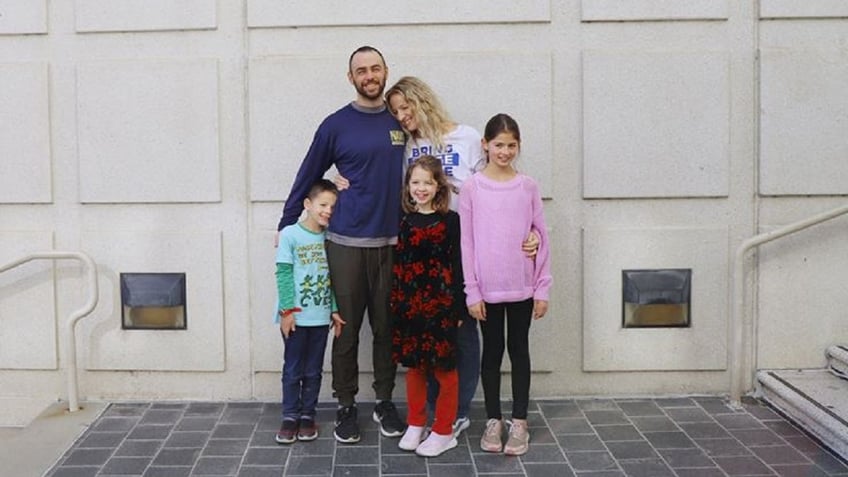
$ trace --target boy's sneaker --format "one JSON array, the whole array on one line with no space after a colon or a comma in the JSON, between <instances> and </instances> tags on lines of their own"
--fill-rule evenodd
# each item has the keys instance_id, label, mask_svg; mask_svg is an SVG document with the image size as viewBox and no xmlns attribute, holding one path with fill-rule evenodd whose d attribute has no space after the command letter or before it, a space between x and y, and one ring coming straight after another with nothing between
<instances>
[{"instance_id":1,"label":"boy's sneaker","mask_svg":"<svg viewBox=\"0 0 848 477\"><path fill-rule=\"evenodd\" d=\"M453 425L453 433L454 437L458 437L464 431L470 427L470 419L467 417L459 417Z\"/></svg>"},{"instance_id":2,"label":"boy's sneaker","mask_svg":"<svg viewBox=\"0 0 848 477\"><path fill-rule=\"evenodd\" d=\"M528 425L526 420L513 419L513 420L510 426L508 439L506 444L504 447L504 454L509 455L517 456L525 454L529 449L529 437Z\"/></svg>"},{"instance_id":3,"label":"boy's sneaker","mask_svg":"<svg viewBox=\"0 0 848 477\"><path fill-rule=\"evenodd\" d=\"M486 428L482 437L480 445L482 450L486 452L500 452L503 448L502 440L503 424L502 420L492 418L487 421Z\"/></svg>"},{"instance_id":4,"label":"boy's sneaker","mask_svg":"<svg viewBox=\"0 0 848 477\"><path fill-rule=\"evenodd\" d=\"M375 406L372 418L379 426L380 431L383 436L390 437L396 437L400 436L404 433L405 427L397 412L395 405L390 401L381 401Z\"/></svg>"},{"instance_id":5,"label":"boy's sneaker","mask_svg":"<svg viewBox=\"0 0 848 477\"><path fill-rule=\"evenodd\" d=\"M297 440L298 426L297 421L290 419L284 419L279 431L275 434L275 441L279 444L289 444L293 443Z\"/></svg>"},{"instance_id":6,"label":"boy's sneaker","mask_svg":"<svg viewBox=\"0 0 848 477\"><path fill-rule=\"evenodd\" d=\"M318 437L318 429L315 422L314 418L305 417L301 417L298 424L298 428L297 439L300 441L312 441Z\"/></svg>"},{"instance_id":7,"label":"boy's sneaker","mask_svg":"<svg viewBox=\"0 0 848 477\"><path fill-rule=\"evenodd\" d=\"M337 441L341 443L355 443L360 441L360 434L357 419L357 409L355 405L338 408L334 432L334 436Z\"/></svg>"}]
</instances>

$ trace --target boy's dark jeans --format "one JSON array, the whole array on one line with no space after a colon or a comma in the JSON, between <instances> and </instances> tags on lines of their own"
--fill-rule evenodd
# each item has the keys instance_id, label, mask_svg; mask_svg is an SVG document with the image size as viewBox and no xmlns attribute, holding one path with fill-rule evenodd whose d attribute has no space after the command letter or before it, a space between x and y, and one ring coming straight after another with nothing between
<instances>
[{"instance_id":1,"label":"boy's dark jeans","mask_svg":"<svg viewBox=\"0 0 848 477\"><path fill-rule=\"evenodd\" d=\"M310 327L298 327L290 333L288 338L283 337L284 345L284 363L282 375L282 415L284 419L296 419L307 416L314 418L320 391L324 353L328 337L329 325Z\"/></svg>"}]
</instances>

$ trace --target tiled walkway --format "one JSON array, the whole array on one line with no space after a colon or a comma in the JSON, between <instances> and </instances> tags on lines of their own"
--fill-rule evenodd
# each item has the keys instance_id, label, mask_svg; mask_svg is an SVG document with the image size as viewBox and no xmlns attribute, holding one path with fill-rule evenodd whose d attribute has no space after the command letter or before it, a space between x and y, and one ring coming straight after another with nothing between
<instances>
[{"instance_id":1,"label":"tiled walkway","mask_svg":"<svg viewBox=\"0 0 848 477\"><path fill-rule=\"evenodd\" d=\"M754 401L735 413L719 397L662 399L604 399L533 401L529 418L532 439L530 452L520 458L484 453L478 449L484 419L481 402L474 405L471 429L460 438L460 446L435 459L424 459L397 449L397 439L382 438L370 420L371 403L360 403L361 443L353 445L337 444L332 437L333 404L325 404L319 412L321 436L317 441L280 446L273 441L280 420L278 403L152 403L112 404L83 434L47 474L53 477L114 476L290 476L313 475L336 476L431 476L435 477L502 476L600 477L631 476L659 477L764 476L848 476L848 467L770 409Z\"/></svg>"}]
</instances>

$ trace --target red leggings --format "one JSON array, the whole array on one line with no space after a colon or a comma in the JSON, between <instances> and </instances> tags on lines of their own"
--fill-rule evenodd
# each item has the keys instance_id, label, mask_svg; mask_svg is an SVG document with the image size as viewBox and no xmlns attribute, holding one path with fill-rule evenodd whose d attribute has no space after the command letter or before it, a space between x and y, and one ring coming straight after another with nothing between
<instances>
[{"instance_id":1,"label":"red leggings","mask_svg":"<svg viewBox=\"0 0 848 477\"><path fill-rule=\"evenodd\" d=\"M439 384L439 394L436 401L435 416L432 431L441 435L451 435L453 431L453 424L456 418L458 398L458 374L456 369L450 370L433 369L432 373ZM408 409L407 420L408 425L424 427L427 421L426 408L428 370L423 368L407 368L406 379Z\"/></svg>"}]
</instances>

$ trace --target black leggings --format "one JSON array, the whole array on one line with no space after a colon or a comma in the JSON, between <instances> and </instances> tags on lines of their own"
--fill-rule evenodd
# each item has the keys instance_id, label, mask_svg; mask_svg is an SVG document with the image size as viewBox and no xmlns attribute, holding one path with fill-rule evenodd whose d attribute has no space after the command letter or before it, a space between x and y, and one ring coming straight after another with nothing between
<instances>
[{"instance_id":1,"label":"black leggings","mask_svg":"<svg viewBox=\"0 0 848 477\"><path fill-rule=\"evenodd\" d=\"M487 417L498 419L502 418L500 395L501 367L505 344L509 354L511 365L511 380L513 396L512 418L526 419L529 402L530 372L529 334L534 302L532 298L521 302L497 303L484 303L486 310L486 320L480 322L483 340L483 347L481 363L481 378L484 394ZM506 321L506 341L504 334L504 325Z\"/></svg>"}]
</instances>

